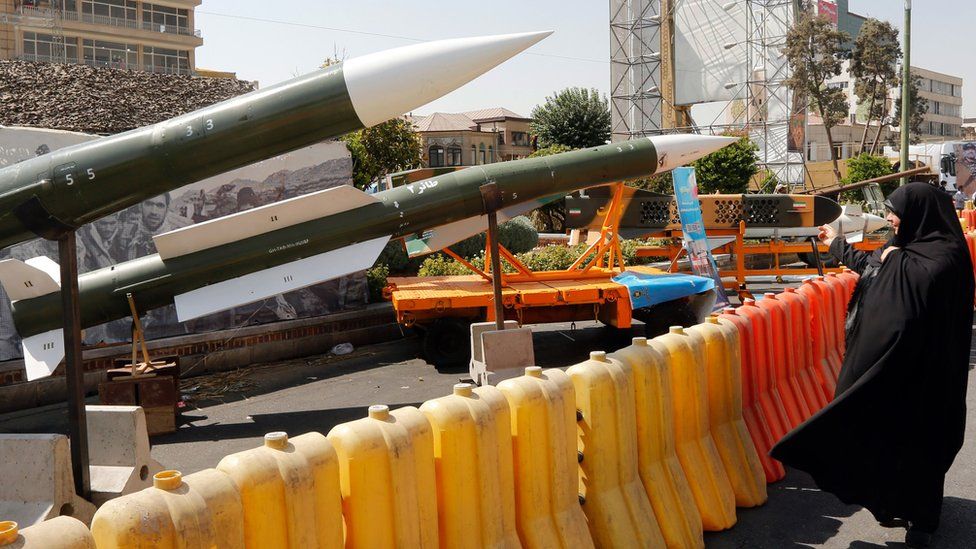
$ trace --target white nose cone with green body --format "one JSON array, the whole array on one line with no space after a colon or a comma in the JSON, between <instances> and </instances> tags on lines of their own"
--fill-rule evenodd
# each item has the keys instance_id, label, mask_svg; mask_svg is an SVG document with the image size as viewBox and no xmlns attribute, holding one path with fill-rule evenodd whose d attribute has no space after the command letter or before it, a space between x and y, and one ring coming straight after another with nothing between
<instances>
[{"instance_id":1,"label":"white nose cone with green body","mask_svg":"<svg viewBox=\"0 0 976 549\"><path fill-rule=\"evenodd\" d=\"M548 36L549 31L433 41L365 55L186 114L139 129L61 149L0 170L0 248L40 236L53 240L81 226L150 198L206 178L400 116L453 91Z\"/></svg>"},{"instance_id":2,"label":"white nose cone with green body","mask_svg":"<svg viewBox=\"0 0 976 549\"><path fill-rule=\"evenodd\" d=\"M486 230L486 215L480 189L487 181L496 183L500 197L499 221L514 217L577 190L598 185L658 174L695 160L734 142L736 138L693 135L664 135L602 145L549 156L480 165L370 195L343 185L154 236L158 253L88 273L79 277L79 298L83 328L130 315L126 294L130 292L142 311L174 303L181 322L300 288L371 267L389 240L404 238L409 255L427 254ZM23 338L29 376L47 375L61 359L60 300L51 265L0 260L0 281L14 300L12 310L16 328Z\"/></svg>"},{"instance_id":3,"label":"white nose cone with green body","mask_svg":"<svg viewBox=\"0 0 976 549\"><path fill-rule=\"evenodd\" d=\"M673 134L647 137L654 143L657 152L658 166L657 173L669 171L677 167L686 165L706 155L716 151L738 140L740 138L724 136L706 136L695 134Z\"/></svg>"}]
</instances>

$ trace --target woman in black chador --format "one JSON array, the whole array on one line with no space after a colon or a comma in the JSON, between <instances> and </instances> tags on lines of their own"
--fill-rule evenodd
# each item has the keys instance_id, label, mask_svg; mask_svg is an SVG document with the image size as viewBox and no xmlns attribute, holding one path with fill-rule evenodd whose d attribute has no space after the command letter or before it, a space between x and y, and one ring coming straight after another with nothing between
<instances>
[{"instance_id":1,"label":"woman in black chador","mask_svg":"<svg viewBox=\"0 0 976 549\"><path fill-rule=\"evenodd\" d=\"M834 401L775 445L770 455L788 465L809 472L821 488L838 496L844 503L864 505L884 526L909 525L906 543L913 547L926 547L939 523L945 475L963 442L966 412L965 403L973 316L974 278L970 255L949 195L924 183L912 183L895 190L886 202L895 234L885 247L870 254L855 250L825 226L820 233L834 257L861 275L849 307L846 323L846 351Z\"/></svg>"}]
</instances>

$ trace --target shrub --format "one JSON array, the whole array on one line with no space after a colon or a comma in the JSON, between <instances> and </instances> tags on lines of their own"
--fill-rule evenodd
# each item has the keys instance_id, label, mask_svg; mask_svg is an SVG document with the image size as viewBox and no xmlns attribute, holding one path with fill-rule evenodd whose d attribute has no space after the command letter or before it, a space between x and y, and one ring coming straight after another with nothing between
<instances>
[{"instance_id":1,"label":"shrub","mask_svg":"<svg viewBox=\"0 0 976 549\"><path fill-rule=\"evenodd\" d=\"M894 173L890 161L883 156L864 153L847 160L848 174L841 182L845 185L863 181ZM862 195L859 190L843 192L841 196L843 202L862 202ZM898 179L881 184L882 191L886 196L895 190L899 184Z\"/></svg>"},{"instance_id":2,"label":"shrub","mask_svg":"<svg viewBox=\"0 0 976 549\"><path fill-rule=\"evenodd\" d=\"M387 284L387 278L390 271L386 264L379 264L367 270L366 275L369 293L369 298L370 302L379 302L383 301L383 290Z\"/></svg>"},{"instance_id":3,"label":"shrub","mask_svg":"<svg viewBox=\"0 0 976 549\"><path fill-rule=\"evenodd\" d=\"M501 245L513 253L519 253L529 251L538 245L538 232L527 217L519 216L499 225L499 238ZM469 258L483 255L486 241L486 233L484 232L459 242L449 248L460 257Z\"/></svg>"}]
</instances>

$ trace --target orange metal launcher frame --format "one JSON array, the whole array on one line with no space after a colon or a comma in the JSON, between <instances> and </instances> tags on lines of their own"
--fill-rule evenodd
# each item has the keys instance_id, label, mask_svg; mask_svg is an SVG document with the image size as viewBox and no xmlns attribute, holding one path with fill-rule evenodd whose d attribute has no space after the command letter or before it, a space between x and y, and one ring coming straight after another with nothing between
<instances>
[{"instance_id":1,"label":"orange metal launcher frame","mask_svg":"<svg viewBox=\"0 0 976 549\"><path fill-rule=\"evenodd\" d=\"M516 320L521 324L589 320L596 320L620 328L630 328L632 320L629 294L626 287L610 280L626 268L617 234L623 185L618 183L615 187L613 198L604 219L599 238L568 269L555 271L533 271L522 263L509 250L499 246L500 259L515 269L516 273L501 273L506 319ZM383 294L392 301L399 322L407 326L444 317L494 321L490 251L490 243L486 243L485 260L486 269L479 269L447 248L442 251L472 271L473 275L426 277L395 277L389 279ZM647 268L647 272L665 272Z\"/></svg>"}]
</instances>

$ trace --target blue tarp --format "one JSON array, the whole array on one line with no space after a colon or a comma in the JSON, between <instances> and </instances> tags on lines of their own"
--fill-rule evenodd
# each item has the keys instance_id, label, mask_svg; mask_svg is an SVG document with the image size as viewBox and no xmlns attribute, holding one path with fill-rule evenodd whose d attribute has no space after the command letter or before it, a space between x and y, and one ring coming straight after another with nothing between
<instances>
[{"instance_id":1,"label":"blue tarp","mask_svg":"<svg viewBox=\"0 0 976 549\"><path fill-rule=\"evenodd\" d=\"M684 274L654 274L631 271L625 271L611 280L627 287L629 291L632 309L648 307L669 301L701 293L715 288L715 283L713 279L699 276Z\"/></svg>"}]
</instances>

